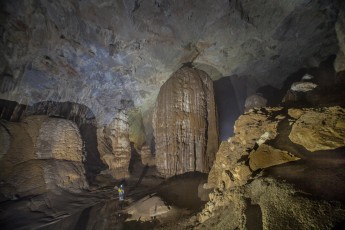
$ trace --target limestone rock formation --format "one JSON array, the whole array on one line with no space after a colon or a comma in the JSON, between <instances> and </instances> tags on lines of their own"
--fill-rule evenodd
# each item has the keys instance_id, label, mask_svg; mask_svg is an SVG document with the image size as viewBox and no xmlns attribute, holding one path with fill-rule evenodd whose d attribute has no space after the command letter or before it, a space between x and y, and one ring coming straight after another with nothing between
<instances>
[{"instance_id":1,"label":"limestone rock formation","mask_svg":"<svg viewBox=\"0 0 345 230\"><path fill-rule=\"evenodd\" d=\"M312 90L316 88L317 86L317 84L310 82L296 82L291 85L291 90L295 92L307 92Z\"/></svg>"},{"instance_id":2,"label":"limestone rock formation","mask_svg":"<svg viewBox=\"0 0 345 230\"><path fill-rule=\"evenodd\" d=\"M226 142L222 142L208 178L208 187L216 187L204 209L198 218L203 229L250 229L256 227L263 229L281 229L287 226L291 229L336 229L345 222L345 210L341 203L345 187L341 183L344 173L343 149L344 143L344 108L337 106L320 108L271 108L253 109L241 116L235 123L235 135ZM325 150L313 155L309 151ZM329 186L325 191L324 186ZM304 159L298 162L299 158ZM319 159L314 155L318 155Z\"/></svg>"},{"instance_id":3,"label":"limestone rock formation","mask_svg":"<svg viewBox=\"0 0 345 230\"><path fill-rule=\"evenodd\" d=\"M345 146L345 109L337 106L327 108L315 109L307 111L301 111L302 115L294 122L291 132L289 136L290 140L295 143L304 146L308 150L312 152L320 150L326 150L333 149Z\"/></svg>"},{"instance_id":4,"label":"limestone rock formation","mask_svg":"<svg viewBox=\"0 0 345 230\"><path fill-rule=\"evenodd\" d=\"M156 165L158 170L163 176L167 177L186 172L193 171L208 172L214 160L214 155L218 147L218 135L217 120L212 82L205 72L187 67L184 67L175 72L161 88L158 96L153 118L153 123L156 148Z\"/></svg>"},{"instance_id":5,"label":"limestone rock formation","mask_svg":"<svg viewBox=\"0 0 345 230\"><path fill-rule=\"evenodd\" d=\"M170 215L171 215L171 212L177 212L176 208L172 207L171 207L164 202L160 197L156 196L148 196L143 198L131 206L127 208L128 214L132 215L126 220L128 221L132 220L149 221L153 219L161 219Z\"/></svg>"},{"instance_id":6,"label":"limestone rock formation","mask_svg":"<svg viewBox=\"0 0 345 230\"><path fill-rule=\"evenodd\" d=\"M129 135L129 137L130 142L133 142L136 149L140 149L144 144L146 140L146 136L145 129L143 122L142 117L140 110L136 109L132 109L132 110L128 112Z\"/></svg>"},{"instance_id":7,"label":"limestone rock formation","mask_svg":"<svg viewBox=\"0 0 345 230\"><path fill-rule=\"evenodd\" d=\"M267 99L265 99L262 95L256 94L249 96L245 101L245 111L248 111L253 108L258 108L265 107L267 103Z\"/></svg>"},{"instance_id":8,"label":"limestone rock formation","mask_svg":"<svg viewBox=\"0 0 345 230\"><path fill-rule=\"evenodd\" d=\"M198 218L203 224L200 229L321 229L333 229L339 223L345 220L345 210L340 203L335 202L319 201L311 198L301 191L297 190L290 185L283 183L272 178L259 178L244 186L225 191L216 190L210 197L210 202L207 203L205 208ZM214 216L214 218L209 217Z\"/></svg>"},{"instance_id":9,"label":"limestone rock formation","mask_svg":"<svg viewBox=\"0 0 345 230\"><path fill-rule=\"evenodd\" d=\"M254 171L258 169L261 169L276 165L282 164L287 162L299 160L300 158L296 157L290 153L277 149L265 144L261 144L258 149L250 154L249 159L249 165L251 170Z\"/></svg>"},{"instance_id":10,"label":"limestone rock formation","mask_svg":"<svg viewBox=\"0 0 345 230\"><path fill-rule=\"evenodd\" d=\"M208 183L209 188L217 186L227 188L232 187L237 183L245 183L248 177L244 177L240 180L236 180L233 174L236 174L235 169L242 166L248 157L249 153L253 150L254 146L265 141L273 139L277 136L277 128L278 124L285 116L275 114L283 108L263 108L261 109L254 109L239 117L234 126L235 135L226 142L222 142L216 155L216 159L209 174Z\"/></svg>"},{"instance_id":11,"label":"limestone rock formation","mask_svg":"<svg viewBox=\"0 0 345 230\"><path fill-rule=\"evenodd\" d=\"M131 155L131 149L129 137L129 131L128 118L127 114L124 110L122 113L118 113L117 117L113 121L110 125L97 129L98 149L99 153L102 160L108 167L108 169L102 172L109 174L118 179L128 177L129 175L128 169Z\"/></svg>"},{"instance_id":12,"label":"limestone rock formation","mask_svg":"<svg viewBox=\"0 0 345 230\"><path fill-rule=\"evenodd\" d=\"M143 145L139 153L141 158L141 163L144 165L151 166L155 166L155 158L153 154L152 154L150 149L149 146L145 145Z\"/></svg>"},{"instance_id":13,"label":"limestone rock formation","mask_svg":"<svg viewBox=\"0 0 345 230\"><path fill-rule=\"evenodd\" d=\"M182 1L150 0L146 1L130 0L105 1L101 0L84 1L72 0L41 1L31 0L23 1L2 0L1 5L1 27L4 32L0 44L0 98L19 102L26 105L33 104L41 101L76 102L84 105L91 109L97 118L98 127L108 126L116 116L116 113L126 108L124 101L132 101L135 106L145 109L152 107L160 87L183 63L192 62L197 67L207 72L212 79L230 75L249 76L253 85L247 90L251 93L263 84L269 84L278 88L290 74L302 67L312 67L338 50L334 28L338 12L334 0L314 1L296 0L290 1L262 0L254 4L249 0L230 1L226 0Z\"/></svg>"},{"instance_id":14,"label":"limestone rock formation","mask_svg":"<svg viewBox=\"0 0 345 230\"><path fill-rule=\"evenodd\" d=\"M37 159L55 159L82 162L82 142L80 134L78 128L72 122L61 119L52 119L51 121L42 123L39 134L38 138L37 147ZM51 131L54 130L54 132Z\"/></svg>"},{"instance_id":15,"label":"limestone rock formation","mask_svg":"<svg viewBox=\"0 0 345 230\"><path fill-rule=\"evenodd\" d=\"M21 196L34 195L41 194L51 189L60 188L75 192L89 187L85 177L85 171L83 163L82 148L82 142L78 128L73 122L67 120L55 118L49 118L46 116L32 116L25 119L21 122L3 122L0 131L5 138L1 140L4 144L1 152L0 165L1 169L0 178L2 182L1 193L6 197L10 197L15 194Z\"/></svg>"}]
</instances>

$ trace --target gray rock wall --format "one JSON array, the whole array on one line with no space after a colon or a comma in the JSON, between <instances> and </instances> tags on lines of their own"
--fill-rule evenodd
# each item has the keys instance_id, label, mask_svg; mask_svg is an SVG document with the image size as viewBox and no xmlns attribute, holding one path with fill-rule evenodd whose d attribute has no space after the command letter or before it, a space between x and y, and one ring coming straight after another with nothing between
<instances>
[{"instance_id":1,"label":"gray rock wall","mask_svg":"<svg viewBox=\"0 0 345 230\"><path fill-rule=\"evenodd\" d=\"M172 73L181 67L182 63L191 62L200 69L204 70L214 79L235 74L248 77L252 85L247 93L251 94L261 85L269 84L278 88L288 75L302 67L315 66L328 55L336 53L337 47L334 26L337 11L332 0L318 1L295 0L289 1L260 0L253 3L249 0L229 1L225 0L185 1L150 0L146 1L111 1L95 0L91 1L63 0L52 1L32 0L25 1L15 0L6 0L1 3L1 27L2 39L0 43L0 98L15 101L24 104L31 104L42 101L69 101L85 105L94 112L99 127L110 124L118 112L129 106L128 101L145 111L153 105L160 86L165 82Z\"/></svg>"}]
</instances>

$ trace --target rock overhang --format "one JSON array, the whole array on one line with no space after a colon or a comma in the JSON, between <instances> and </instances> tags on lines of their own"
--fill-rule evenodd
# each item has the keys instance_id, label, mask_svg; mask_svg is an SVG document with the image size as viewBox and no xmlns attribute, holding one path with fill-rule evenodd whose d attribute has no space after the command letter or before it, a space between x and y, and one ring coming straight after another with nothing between
<instances>
[{"instance_id":1,"label":"rock overhang","mask_svg":"<svg viewBox=\"0 0 345 230\"><path fill-rule=\"evenodd\" d=\"M157 1L95 1L25 1L7 1L3 3L5 19L1 24L3 28L1 71L10 80L2 80L1 84L6 90L0 94L0 98L16 101L25 104L31 104L43 101L70 101L86 105L95 115L99 126L110 124L119 111L133 107L140 107L144 112L152 108L160 87L183 63L190 62L196 67L206 72L215 80L223 76L237 75L249 77L254 82L252 92L257 87L268 84L279 88L289 74L300 68L317 64L326 57L338 51L334 26L337 13L336 4L332 1L325 1L321 3L296 0L287 2L267 1L259 1L254 4L248 0L234 1L212 0L183 2Z\"/></svg>"}]
</instances>

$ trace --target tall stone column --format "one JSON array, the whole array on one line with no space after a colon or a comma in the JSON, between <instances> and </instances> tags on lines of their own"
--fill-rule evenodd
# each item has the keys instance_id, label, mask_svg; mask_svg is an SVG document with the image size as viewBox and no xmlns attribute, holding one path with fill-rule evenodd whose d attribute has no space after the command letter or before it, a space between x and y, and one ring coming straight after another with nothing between
<instances>
[{"instance_id":1,"label":"tall stone column","mask_svg":"<svg viewBox=\"0 0 345 230\"><path fill-rule=\"evenodd\" d=\"M218 148L218 135L217 118L214 98L213 83L207 74L203 71L187 67L183 67L174 73L161 88L157 100L153 117L153 124L156 148L156 167L163 177L168 177L192 171L209 172L211 166L214 160L215 154Z\"/></svg>"},{"instance_id":2,"label":"tall stone column","mask_svg":"<svg viewBox=\"0 0 345 230\"><path fill-rule=\"evenodd\" d=\"M109 168L102 173L107 173L118 179L125 178L129 176L128 170L131 154L131 150L129 136L128 114L124 111L120 111L114 119L108 126L97 129L98 149L102 160Z\"/></svg>"}]
</instances>

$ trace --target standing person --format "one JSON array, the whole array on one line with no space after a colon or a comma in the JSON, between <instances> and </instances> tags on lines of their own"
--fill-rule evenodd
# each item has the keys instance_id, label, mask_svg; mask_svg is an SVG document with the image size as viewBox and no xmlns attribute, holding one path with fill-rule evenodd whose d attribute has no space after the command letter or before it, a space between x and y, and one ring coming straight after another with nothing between
<instances>
[{"instance_id":1,"label":"standing person","mask_svg":"<svg viewBox=\"0 0 345 230\"><path fill-rule=\"evenodd\" d=\"M121 201L124 201L124 189L122 183L118 189L119 196L119 200Z\"/></svg>"}]
</instances>

